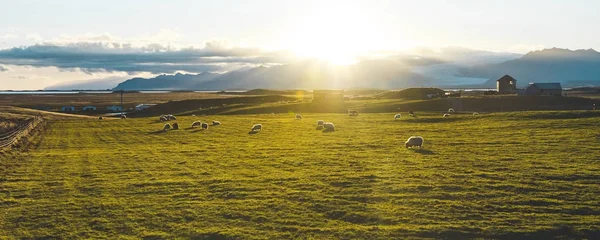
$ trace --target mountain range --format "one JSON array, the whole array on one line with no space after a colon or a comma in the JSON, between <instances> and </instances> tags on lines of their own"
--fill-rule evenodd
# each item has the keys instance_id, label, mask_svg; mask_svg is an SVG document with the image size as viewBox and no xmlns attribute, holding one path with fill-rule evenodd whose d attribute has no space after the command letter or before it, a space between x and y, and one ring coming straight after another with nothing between
<instances>
[{"instance_id":1,"label":"mountain range","mask_svg":"<svg viewBox=\"0 0 600 240\"><path fill-rule=\"evenodd\" d=\"M424 50L403 54L393 55L377 59L364 59L354 64L342 66L312 59L279 65L248 67L223 73L204 72L197 74L187 74L161 75L151 78L133 78L119 83L112 90L216 90L264 88L271 89L306 89L365 88L394 89L412 87L495 88L495 80L507 74L517 79L520 88L530 82L559 82L566 86L600 85L600 54L593 49L583 50L572 50L555 48L529 52L525 55L472 50L463 48L449 48L439 52ZM83 85L77 85L81 90Z\"/></svg>"}]
</instances>

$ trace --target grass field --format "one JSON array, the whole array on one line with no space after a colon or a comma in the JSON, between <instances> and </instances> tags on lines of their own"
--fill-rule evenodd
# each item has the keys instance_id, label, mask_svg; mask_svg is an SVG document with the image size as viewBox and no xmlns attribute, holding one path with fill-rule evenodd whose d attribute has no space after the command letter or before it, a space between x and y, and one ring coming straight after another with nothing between
<instances>
[{"instance_id":1,"label":"grass field","mask_svg":"<svg viewBox=\"0 0 600 240\"><path fill-rule=\"evenodd\" d=\"M34 137L28 147L0 155L0 235L12 238L135 238L158 239L187 238L203 239L360 238L436 238L463 239L467 238L546 239L558 237L600 239L600 117L597 112L565 111L482 114L478 116L455 114L448 119L432 113L394 121L393 114L363 114L355 118L342 114L305 114L303 120L294 120L294 114L238 115L200 117L178 117L182 130L161 132L162 124L154 118L101 121L86 119L56 120L45 124L42 132ZM404 142L411 134L425 137L425 147L421 150L404 149ZM224 125L211 127L207 130L187 129L193 120L219 120ZM318 119L335 122L336 132L323 133L314 128ZM253 123L263 123L264 130L257 134L248 134Z\"/></svg>"}]
</instances>

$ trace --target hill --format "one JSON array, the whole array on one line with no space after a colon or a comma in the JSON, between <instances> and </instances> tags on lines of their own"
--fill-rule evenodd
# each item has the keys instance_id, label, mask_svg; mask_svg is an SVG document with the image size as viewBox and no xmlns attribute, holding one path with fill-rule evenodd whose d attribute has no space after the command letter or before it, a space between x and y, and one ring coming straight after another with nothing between
<instances>
[{"instance_id":1,"label":"hill","mask_svg":"<svg viewBox=\"0 0 600 240\"><path fill-rule=\"evenodd\" d=\"M286 101L296 101L296 98L276 95L269 95L267 96L258 96L236 97L205 99L192 99L177 101L170 101L166 103L158 104L152 107L139 111L135 111L127 114L128 117L140 117L157 116L165 114L190 115L195 114L206 114L206 112L221 111L235 107L244 107L248 105Z\"/></svg>"},{"instance_id":2,"label":"hill","mask_svg":"<svg viewBox=\"0 0 600 240\"><path fill-rule=\"evenodd\" d=\"M558 82L562 83L564 87L588 85L600 85L600 53L592 49L584 50L570 50L566 49L552 48L528 53L521 58L496 64L490 64L469 68L465 68L462 73L464 76L486 78L490 79L485 84L486 87L495 87L495 81L499 78L506 74L513 76L521 88L532 82Z\"/></svg>"},{"instance_id":3,"label":"hill","mask_svg":"<svg viewBox=\"0 0 600 240\"><path fill-rule=\"evenodd\" d=\"M376 96L379 98L406 99L409 100L422 100L429 99L428 95L440 97L444 96L445 92L444 90L437 88L410 88L397 91L392 91L384 92Z\"/></svg>"},{"instance_id":4,"label":"hill","mask_svg":"<svg viewBox=\"0 0 600 240\"><path fill-rule=\"evenodd\" d=\"M216 99L173 101L150 108L140 112L134 112L129 115L134 117L157 116L164 114L187 115L211 115L220 114L225 115L287 113L291 112L302 113L346 113L350 108L361 112L372 113L395 112L407 112L411 110L417 112L446 112L450 107L458 111L471 112L535 111L544 110L591 110L594 104L600 107L600 99L572 97L538 96L495 96L452 98L425 100L414 100L396 97L392 92L392 98L373 98L340 102L322 103L313 103L309 101L298 101L294 98L276 96L254 97L250 98Z\"/></svg>"}]
</instances>

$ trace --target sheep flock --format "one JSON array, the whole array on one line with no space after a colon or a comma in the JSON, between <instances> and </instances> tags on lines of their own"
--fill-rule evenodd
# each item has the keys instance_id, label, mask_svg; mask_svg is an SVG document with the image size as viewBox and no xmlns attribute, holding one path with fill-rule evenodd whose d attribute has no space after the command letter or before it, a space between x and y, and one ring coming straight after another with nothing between
<instances>
[{"instance_id":1,"label":"sheep flock","mask_svg":"<svg viewBox=\"0 0 600 240\"><path fill-rule=\"evenodd\" d=\"M404 146L407 148L422 148L424 144L424 138L420 136L412 136L407 139ZM317 120L317 129L326 132L332 132L336 130L334 123L323 120ZM210 125L215 126L221 126L221 121L212 120L211 124L197 120L191 123L191 128L199 127L203 130L208 130ZM175 130L179 129L178 123L164 123L162 131ZM170 114L166 115L161 115L158 120L162 122L176 120L176 117ZM263 130L263 124L254 124L251 129L251 133L257 133ZM450 113L451 113L455 112L454 109L450 108L447 113L442 114L444 118L450 117ZM349 110L349 116L357 116L358 112L354 110ZM394 115L394 121L402 118L402 114L398 113ZM295 119L298 120L303 119L302 115L298 114L295 114ZM409 115L415 116L413 110L409 111ZM475 116L479 115L478 111L471 114ZM102 121L102 116L98 118ZM123 113L122 117L126 116Z\"/></svg>"}]
</instances>

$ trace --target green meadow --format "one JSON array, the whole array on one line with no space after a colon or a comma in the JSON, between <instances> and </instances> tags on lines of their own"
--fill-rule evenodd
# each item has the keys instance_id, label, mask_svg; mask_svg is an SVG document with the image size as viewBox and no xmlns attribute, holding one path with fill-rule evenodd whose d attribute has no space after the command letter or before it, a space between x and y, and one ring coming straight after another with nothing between
<instances>
[{"instance_id":1,"label":"green meadow","mask_svg":"<svg viewBox=\"0 0 600 240\"><path fill-rule=\"evenodd\" d=\"M112 239L277 239L298 238L302 239L493 238L501 239L600 238L600 113L590 111L539 111L472 115L468 113L442 118L442 113L424 113L416 118L405 116L398 120L393 119L394 113L374 113L351 117L346 114L304 114L302 120L295 120L293 114L187 116L177 117L181 130L161 131L163 125L157 117L120 120L72 119L51 119L22 147L0 154L0 235L8 238L45 239L105 238ZM423 149L406 149L403 144L409 136L423 136L425 141ZM217 120L223 124L204 130L189 128L194 120L206 122ZM335 123L336 131L324 133L316 129L316 121L321 119ZM255 134L248 133L254 123L263 123L263 130Z\"/></svg>"}]
</instances>

